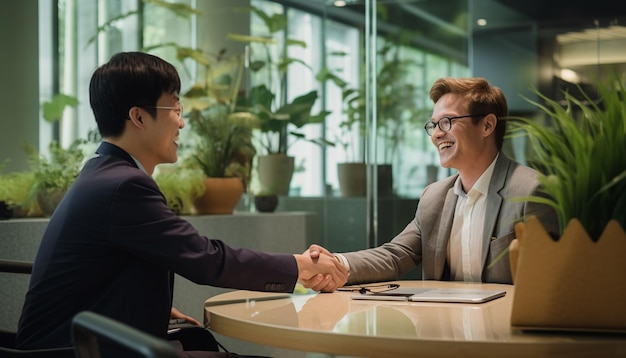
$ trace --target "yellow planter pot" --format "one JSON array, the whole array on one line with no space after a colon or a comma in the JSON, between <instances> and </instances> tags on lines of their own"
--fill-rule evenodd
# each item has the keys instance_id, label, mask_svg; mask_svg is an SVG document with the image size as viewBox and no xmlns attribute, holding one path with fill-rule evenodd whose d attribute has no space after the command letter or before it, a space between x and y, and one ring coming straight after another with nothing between
<instances>
[{"instance_id":1,"label":"yellow planter pot","mask_svg":"<svg viewBox=\"0 0 626 358\"><path fill-rule=\"evenodd\" d=\"M234 178L205 178L204 182L206 187L205 193L199 198L194 201L194 206L196 210L196 214L203 215L232 214L241 197L244 190L242 182L240 178L232 177Z\"/></svg>"},{"instance_id":2,"label":"yellow planter pot","mask_svg":"<svg viewBox=\"0 0 626 358\"><path fill-rule=\"evenodd\" d=\"M590 238L578 220L574 219L570 221L562 237L557 241L552 240L537 218L531 217L526 222L516 224L516 238L510 246L510 256L515 288L511 320L512 326L527 329L626 332L626 234L617 221L613 220L609 222L599 240L595 242Z\"/></svg>"}]
</instances>

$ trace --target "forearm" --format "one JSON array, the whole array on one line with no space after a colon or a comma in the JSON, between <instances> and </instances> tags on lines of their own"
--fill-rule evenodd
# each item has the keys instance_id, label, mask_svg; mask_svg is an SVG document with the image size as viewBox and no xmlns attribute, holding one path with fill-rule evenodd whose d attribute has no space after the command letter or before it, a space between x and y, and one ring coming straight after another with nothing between
<instances>
[{"instance_id":1,"label":"forearm","mask_svg":"<svg viewBox=\"0 0 626 358\"><path fill-rule=\"evenodd\" d=\"M342 254L348 263L349 269L347 285L355 284L388 281L395 280L403 274L409 271L416 266L416 262L407 253L404 247L388 243L376 248Z\"/></svg>"}]
</instances>

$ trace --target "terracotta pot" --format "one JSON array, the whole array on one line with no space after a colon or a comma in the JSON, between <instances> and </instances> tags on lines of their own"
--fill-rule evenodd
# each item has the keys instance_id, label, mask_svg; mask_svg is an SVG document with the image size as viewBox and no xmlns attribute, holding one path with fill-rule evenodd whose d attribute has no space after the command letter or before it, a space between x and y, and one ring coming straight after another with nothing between
<instances>
[{"instance_id":1,"label":"terracotta pot","mask_svg":"<svg viewBox=\"0 0 626 358\"><path fill-rule=\"evenodd\" d=\"M241 178L205 178L204 182L206 187L205 193L199 198L194 201L194 206L196 210L196 214L203 215L232 214L240 199L243 193L244 187Z\"/></svg>"},{"instance_id":2,"label":"terracotta pot","mask_svg":"<svg viewBox=\"0 0 626 358\"><path fill-rule=\"evenodd\" d=\"M626 306L623 302L626 296L626 260L626 234L616 220L610 221L599 239L595 242L590 238L578 220L574 219L570 221L562 237L557 241L553 240L536 217L530 217L526 223L517 223L516 228L516 238L510 245L510 259L515 286L511 320L512 326L531 329L626 332Z\"/></svg>"}]
</instances>

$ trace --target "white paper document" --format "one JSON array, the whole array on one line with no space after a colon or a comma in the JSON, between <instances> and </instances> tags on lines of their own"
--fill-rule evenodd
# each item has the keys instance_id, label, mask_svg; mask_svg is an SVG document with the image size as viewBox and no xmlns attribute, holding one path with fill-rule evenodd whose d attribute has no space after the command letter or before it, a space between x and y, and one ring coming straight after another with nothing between
<instances>
[{"instance_id":1,"label":"white paper document","mask_svg":"<svg viewBox=\"0 0 626 358\"><path fill-rule=\"evenodd\" d=\"M402 301L425 302L445 302L468 303L481 303L489 301L505 295L507 291L501 290L489 290L469 288L398 288L391 290L382 292L352 295L351 298L357 300L383 300Z\"/></svg>"}]
</instances>

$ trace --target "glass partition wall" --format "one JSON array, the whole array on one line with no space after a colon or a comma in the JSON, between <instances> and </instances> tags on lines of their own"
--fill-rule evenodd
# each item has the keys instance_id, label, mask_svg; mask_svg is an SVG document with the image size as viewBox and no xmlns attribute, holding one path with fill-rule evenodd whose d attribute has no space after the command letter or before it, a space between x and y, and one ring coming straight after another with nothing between
<instances>
[{"instance_id":1,"label":"glass partition wall","mask_svg":"<svg viewBox=\"0 0 626 358\"><path fill-rule=\"evenodd\" d=\"M349 202L362 207L366 225L359 231L361 240L349 241L354 237L349 233L336 237L333 232L328 232L328 247L348 250L376 246L391 239L413 218L420 193L427 184L448 175L449 171L439 167L437 154L423 128L424 123L430 119L432 104L429 98L430 85L438 78L448 76L469 76L468 62L469 30L467 1L327 1L327 17L331 17L333 12L342 11L354 13L362 23L357 25L360 38L358 50L358 72L353 72L354 81L339 89L332 85L326 96L342 97L342 109L331 114L328 122L339 124L327 127L327 137L336 139L336 145L327 149L326 182L337 199L329 199L329 207L336 205L346 206ZM347 55L341 52L327 54L329 69L338 59L344 59ZM364 189L357 188L364 175L366 185ZM333 37L327 34L327 41L334 41ZM332 46L325 47L334 50Z\"/></svg>"},{"instance_id":2,"label":"glass partition wall","mask_svg":"<svg viewBox=\"0 0 626 358\"><path fill-rule=\"evenodd\" d=\"M283 76L272 79L279 86L273 94L286 104L304 93L315 90L318 96L311 113L323 113L323 121L287 128L290 134L286 152L295 158L295 169L288 194L281 198L279 210L310 210L320 213L321 243L336 251L361 249L388 241L412 219L421 192L427 184L454 172L439 166L438 155L422 127L431 115L430 86L437 78L448 76L484 76L506 92L512 115L534 115L532 106L522 97L534 98L531 87L557 98L563 89L589 86L593 78L616 70L623 75L625 35L622 16L587 17L565 27L555 16L538 18L522 0L379 0L311 1L289 0L189 0L169 1L186 7L179 8L138 1L88 0L40 1L40 27L50 30L40 31L40 92L45 100L58 91L78 98L79 106L68 109L57 128L41 120L40 148L46 148L51 137L67 144L76 137L86 137L95 127L88 104L87 87L92 70L117 51L148 51L171 61L179 70L185 92L205 69L195 61L180 58L180 48L199 49L207 56L243 55L247 57L244 91L264 81L253 71L255 55L273 56ZM526 149L523 143L509 141L506 151L524 163ZM273 52L264 52L263 46L235 35L271 37ZM350 168L356 169L356 179L350 180ZM251 210L244 203L239 210ZM277 26L268 32L268 23Z\"/></svg>"}]
</instances>

